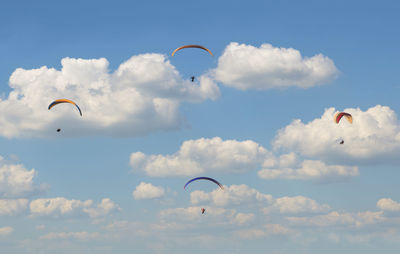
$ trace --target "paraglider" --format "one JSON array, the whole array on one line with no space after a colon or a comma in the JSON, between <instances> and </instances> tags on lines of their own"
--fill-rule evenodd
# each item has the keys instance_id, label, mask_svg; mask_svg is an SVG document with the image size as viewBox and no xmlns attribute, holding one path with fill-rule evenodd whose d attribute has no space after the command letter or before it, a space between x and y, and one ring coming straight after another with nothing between
<instances>
[{"instance_id":1,"label":"paraglider","mask_svg":"<svg viewBox=\"0 0 400 254\"><path fill-rule=\"evenodd\" d=\"M334 115L334 122L337 124L339 124L340 120L344 117L343 116L348 120L348 122L352 124L352 115L348 113L344 112L339 112Z\"/></svg>"},{"instance_id":2,"label":"paraglider","mask_svg":"<svg viewBox=\"0 0 400 254\"><path fill-rule=\"evenodd\" d=\"M197 48L202 49L206 51L212 56L213 56L212 52L210 50L203 46L199 45L186 45L179 47L172 52L171 56L175 56L173 55L178 51L182 49L189 48Z\"/></svg>"},{"instance_id":3,"label":"paraglider","mask_svg":"<svg viewBox=\"0 0 400 254\"><path fill-rule=\"evenodd\" d=\"M58 130L57 128L57 132L60 132L61 131L60 127Z\"/></svg>"},{"instance_id":4,"label":"paraglider","mask_svg":"<svg viewBox=\"0 0 400 254\"><path fill-rule=\"evenodd\" d=\"M81 110L78 105L74 102L70 100L66 99L58 99L54 101L48 106L48 110L49 110L54 107L54 106L59 104L62 103L69 103L75 105L77 109L78 109L81 116L82 116L82 114Z\"/></svg>"},{"instance_id":5,"label":"paraglider","mask_svg":"<svg viewBox=\"0 0 400 254\"><path fill-rule=\"evenodd\" d=\"M353 121L352 116L351 114L344 112L339 112L334 115L334 119L333 119L336 124L340 124L339 123L344 116L351 125ZM342 139L341 138L339 144L344 144L344 140Z\"/></svg>"},{"instance_id":6,"label":"paraglider","mask_svg":"<svg viewBox=\"0 0 400 254\"><path fill-rule=\"evenodd\" d=\"M201 180L207 180L213 182L218 185L221 189L224 189L222 185L223 184L221 184L216 180L212 178L206 177L198 177L194 178L190 180L184 185L184 189L185 189L187 185L194 181Z\"/></svg>"},{"instance_id":7,"label":"paraglider","mask_svg":"<svg viewBox=\"0 0 400 254\"><path fill-rule=\"evenodd\" d=\"M195 78L195 76L192 76L191 78L191 82L194 82Z\"/></svg>"},{"instance_id":8,"label":"paraglider","mask_svg":"<svg viewBox=\"0 0 400 254\"><path fill-rule=\"evenodd\" d=\"M185 190L188 185L189 184L194 181L201 180L207 180L212 182L218 185L222 190L224 189L222 184L221 184L216 180L212 178L208 177L198 177L194 178L190 180L184 185L184 188ZM204 208L201 209L202 214L204 214L206 209Z\"/></svg>"}]
</instances>

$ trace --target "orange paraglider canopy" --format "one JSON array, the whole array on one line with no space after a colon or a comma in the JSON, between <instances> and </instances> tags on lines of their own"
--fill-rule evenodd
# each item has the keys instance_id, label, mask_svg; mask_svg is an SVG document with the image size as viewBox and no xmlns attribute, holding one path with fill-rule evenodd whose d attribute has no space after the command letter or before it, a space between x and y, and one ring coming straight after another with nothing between
<instances>
[{"instance_id":1,"label":"orange paraglider canopy","mask_svg":"<svg viewBox=\"0 0 400 254\"><path fill-rule=\"evenodd\" d=\"M203 46L199 45L185 45L183 46L182 46L176 49L172 52L171 56L175 56L173 55L178 51L182 49L189 48L197 48L202 49L206 51L212 56L213 56L212 52L210 50Z\"/></svg>"},{"instance_id":2,"label":"orange paraglider canopy","mask_svg":"<svg viewBox=\"0 0 400 254\"><path fill-rule=\"evenodd\" d=\"M334 122L337 124L339 123L343 116L347 119L349 123L352 123L353 119L352 121L352 115L348 113L344 112L339 112L335 114L334 118Z\"/></svg>"}]
</instances>

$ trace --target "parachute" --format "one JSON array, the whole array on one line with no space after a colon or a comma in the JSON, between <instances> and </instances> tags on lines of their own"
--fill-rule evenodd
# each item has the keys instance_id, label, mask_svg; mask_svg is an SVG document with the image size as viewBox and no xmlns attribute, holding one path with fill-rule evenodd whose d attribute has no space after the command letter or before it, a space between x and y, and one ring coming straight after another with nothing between
<instances>
[{"instance_id":1,"label":"parachute","mask_svg":"<svg viewBox=\"0 0 400 254\"><path fill-rule=\"evenodd\" d=\"M347 119L349 123L352 123L353 119L352 121L352 115L348 113L344 112L339 112L334 115L334 121L337 125L339 123L343 116Z\"/></svg>"},{"instance_id":2,"label":"parachute","mask_svg":"<svg viewBox=\"0 0 400 254\"><path fill-rule=\"evenodd\" d=\"M66 99L58 99L54 101L48 106L48 110L49 110L56 105L62 103L70 103L76 106L79 111L79 112L82 117L82 113L81 110L78 105L74 102L70 100Z\"/></svg>"},{"instance_id":3,"label":"parachute","mask_svg":"<svg viewBox=\"0 0 400 254\"><path fill-rule=\"evenodd\" d=\"M199 45L185 45L183 46L182 46L176 49L172 52L171 56L175 56L173 55L178 51L182 49L189 48L197 48L202 49L206 51L212 56L213 56L212 52L210 50L203 46Z\"/></svg>"},{"instance_id":4,"label":"parachute","mask_svg":"<svg viewBox=\"0 0 400 254\"><path fill-rule=\"evenodd\" d=\"M207 177L196 177L198 178L194 178L190 180L184 185L184 189L185 189L187 185L194 181L199 180L206 180L211 181L218 185L221 189L224 189L222 185L223 184L220 184L217 180Z\"/></svg>"}]
</instances>

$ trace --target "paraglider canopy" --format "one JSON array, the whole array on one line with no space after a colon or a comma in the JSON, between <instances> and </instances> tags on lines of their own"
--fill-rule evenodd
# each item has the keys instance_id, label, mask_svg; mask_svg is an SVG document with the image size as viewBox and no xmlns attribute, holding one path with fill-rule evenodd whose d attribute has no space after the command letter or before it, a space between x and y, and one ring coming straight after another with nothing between
<instances>
[{"instance_id":1,"label":"paraglider canopy","mask_svg":"<svg viewBox=\"0 0 400 254\"><path fill-rule=\"evenodd\" d=\"M56 105L57 105L61 103L69 103L75 105L77 109L78 109L81 116L82 116L82 114L81 110L78 105L74 102L68 99L58 99L54 101L48 106L48 110L49 110Z\"/></svg>"},{"instance_id":2,"label":"paraglider canopy","mask_svg":"<svg viewBox=\"0 0 400 254\"><path fill-rule=\"evenodd\" d=\"M182 49L189 48L197 48L202 49L206 51L212 56L213 56L212 52L210 50L203 46L199 45L186 45L179 47L172 52L171 56L175 56L173 55L178 51Z\"/></svg>"},{"instance_id":3,"label":"paraglider canopy","mask_svg":"<svg viewBox=\"0 0 400 254\"><path fill-rule=\"evenodd\" d=\"M344 112L339 112L334 115L334 121L337 125L343 117L343 116L347 119L349 123L352 123L353 119L352 120L352 115L348 113Z\"/></svg>"},{"instance_id":4,"label":"paraglider canopy","mask_svg":"<svg viewBox=\"0 0 400 254\"><path fill-rule=\"evenodd\" d=\"M203 208L201 209L202 213L203 215L205 211L205 208Z\"/></svg>"},{"instance_id":5,"label":"paraglider canopy","mask_svg":"<svg viewBox=\"0 0 400 254\"><path fill-rule=\"evenodd\" d=\"M207 180L213 182L218 185L221 189L224 189L222 185L223 184L221 184L216 180L212 178L206 177L198 177L194 178L190 180L184 185L184 189L185 189L187 185L194 181L201 180Z\"/></svg>"}]
</instances>

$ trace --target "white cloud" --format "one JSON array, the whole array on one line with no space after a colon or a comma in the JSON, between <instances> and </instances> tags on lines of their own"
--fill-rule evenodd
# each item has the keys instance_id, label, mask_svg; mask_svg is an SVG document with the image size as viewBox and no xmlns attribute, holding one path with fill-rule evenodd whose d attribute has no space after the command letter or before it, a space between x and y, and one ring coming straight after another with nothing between
<instances>
[{"instance_id":1,"label":"white cloud","mask_svg":"<svg viewBox=\"0 0 400 254\"><path fill-rule=\"evenodd\" d=\"M27 197L32 195L37 194L45 189L45 186L36 186L33 181L33 179L37 174L35 169L28 170L21 164L10 164L5 162L3 158L0 155L0 198L10 198Z\"/></svg>"},{"instance_id":2,"label":"white cloud","mask_svg":"<svg viewBox=\"0 0 400 254\"><path fill-rule=\"evenodd\" d=\"M0 199L0 216L3 215L14 215L20 213L25 210L26 210L28 202L28 200L26 199L16 199L14 200Z\"/></svg>"},{"instance_id":3,"label":"white cloud","mask_svg":"<svg viewBox=\"0 0 400 254\"><path fill-rule=\"evenodd\" d=\"M323 213L329 211L330 209L329 205L321 204L310 198L302 196L287 197L289 196L274 199L271 195L262 193L255 189L253 189L244 184L239 185L225 186L224 191L218 188L209 193L197 190L190 193L191 197L190 199L191 203L197 205L201 203L211 203L218 206L240 205L245 207L254 206L266 207L262 210L266 213L277 211L283 214L294 213Z\"/></svg>"},{"instance_id":4,"label":"white cloud","mask_svg":"<svg viewBox=\"0 0 400 254\"><path fill-rule=\"evenodd\" d=\"M282 225L278 224L267 224L260 228L255 228L239 230L235 232L238 235L242 238L249 239L254 239L266 237L273 235L289 235L294 233L295 232L291 229Z\"/></svg>"},{"instance_id":5,"label":"white cloud","mask_svg":"<svg viewBox=\"0 0 400 254\"><path fill-rule=\"evenodd\" d=\"M287 179L316 180L321 180L330 181L342 179L359 175L358 167L353 166L331 165L326 165L323 161L317 160L304 160L299 166L298 168L276 168L268 169L264 168L258 172L259 177L263 179L276 179L280 178Z\"/></svg>"},{"instance_id":6,"label":"white cloud","mask_svg":"<svg viewBox=\"0 0 400 254\"><path fill-rule=\"evenodd\" d=\"M90 233L91 232L82 231L84 232L51 232L47 234L40 237L41 240L63 240L72 239L76 240L83 241L95 240L100 238L100 234L98 232L94 232Z\"/></svg>"},{"instance_id":7,"label":"white cloud","mask_svg":"<svg viewBox=\"0 0 400 254\"><path fill-rule=\"evenodd\" d=\"M329 206L325 204L322 205L317 203L316 201L307 197L301 196L296 196L292 197L284 196L286 197L276 198L271 206L264 209L263 211L267 213L271 211L277 210L281 213L285 214L290 213L319 213L326 212L330 210Z\"/></svg>"},{"instance_id":8,"label":"white cloud","mask_svg":"<svg viewBox=\"0 0 400 254\"><path fill-rule=\"evenodd\" d=\"M182 220L187 221L198 220L205 216L200 212L203 207L195 206L184 208L173 208L160 211L160 216L162 219L175 220ZM205 206L206 211L208 218L221 218L228 219L226 218L232 219L237 214L234 210L222 208L212 208Z\"/></svg>"},{"instance_id":9,"label":"white cloud","mask_svg":"<svg viewBox=\"0 0 400 254\"><path fill-rule=\"evenodd\" d=\"M393 200L389 198L381 198L377 203L377 207L384 211L387 211L396 212L400 211L400 203Z\"/></svg>"},{"instance_id":10,"label":"white cloud","mask_svg":"<svg viewBox=\"0 0 400 254\"><path fill-rule=\"evenodd\" d=\"M83 208L87 208L92 206L93 202L92 200L81 201L79 200L69 200L65 198L61 197L55 198L48 198L38 199L31 201L30 206L30 211L33 216L47 216L58 217L62 216L75 214L79 212L82 212Z\"/></svg>"},{"instance_id":11,"label":"white cloud","mask_svg":"<svg viewBox=\"0 0 400 254\"><path fill-rule=\"evenodd\" d=\"M104 198L97 206L93 206L93 200L80 201L82 200L69 200L63 197L58 197L56 198L48 198L38 199L31 201L30 206L30 211L32 216L38 216L61 217L79 215L86 214L93 218L104 217L107 215L120 210L120 207L108 198Z\"/></svg>"},{"instance_id":12,"label":"white cloud","mask_svg":"<svg viewBox=\"0 0 400 254\"><path fill-rule=\"evenodd\" d=\"M332 161L371 162L371 161L380 162L394 161L398 161L398 154L400 151L400 126L395 112L386 106L377 105L365 111L353 108L344 109L344 111L353 115L353 125L344 120L337 124L333 123L333 116L337 111L333 108L326 109L322 117L305 124L298 119L279 131L274 141L274 148L283 148L291 150L307 156L317 156ZM336 140L341 137L345 142L342 146Z\"/></svg>"},{"instance_id":13,"label":"white cloud","mask_svg":"<svg viewBox=\"0 0 400 254\"><path fill-rule=\"evenodd\" d=\"M256 169L270 154L267 150L253 141L249 140L243 141L229 140L223 141L220 137L215 137L210 139L204 138L185 141L178 152L172 155L146 155L140 152L132 153L130 159L130 164L135 171L145 171L147 175L155 177L180 175L181 176L189 176L196 175L207 172L220 173L237 173L249 171Z\"/></svg>"},{"instance_id":14,"label":"white cloud","mask_svg":"<svg viewBox=\"0 0 400 254\"><path fill-rule=\"evenodd\" d=\"M255 219L255 215L252 213L237 213L233 219L232 222L235 224L239 225L243 225L247 224Z\"/></svg>"},{"instance_id":15,"label":"white cloud","mask_svg":"<svg viewBox=\"0 0 400 254\"><path fill-rule=\"evenodd\" d=\"M332 80L337 76L338 72L332 60L320 54L314 56L309 58L303 58L298 50L291 48L276 48L269 44L263 44L258 48L250 45L240 44L233 42L227 46L222 55L218 60L218 66L214 71L216 79L226 85L242 90L253 89L262 90L276 88L284 88L292 86L307 88Z\"/></svg>"},{"instance_id":16,"label":"white cloud","mask_svg":"<svg viewBox=\"0 0 400 254\"><path fill-rule=\"evenodd\" d=\"M198 102L208 99L216 99L219 95L218 87L211 78L205 75L198 78L200 83L183 80L179 73L162 54L143 54L134 56L120 65L116 71L111 74L108 68L109 63L105 58L95 59L81 59L65 58L61 60L62 70L44 67L28 70L17 68L9 79L9 84L12 90L7 98L0 101L0 135L10 138L15 137L47 137L57 135L55 128L62 128L65 135L74 136L89 135L132 136L141 135L158 130L163 130L180 127L182 120L178 110L181 101ZM47 107L54 99L67 98L77 102L83 112L83 117L79 116L75 109L67 105L57 106L48 111Z\"/></svg>"},{"instance_id":17,"label":"white cloud","mask_svg":"<svg viewBox=\"0 0 400 254\"><path fill-rule=\"evenodd\" d=\"M132 193L133 197L137 200L148 199L160 198L160 197L164 196L165 192L163 188L161 187L155 186L150 183L147 183L141 182Z\"/></svg>"},{"instance_id":18,"label":"white cloud","mask_svg":"<svg viewBox=\"0 0 400 254\"><path fill-rule=\"evenodd\" d=\"M209 193L202 191L195 191L191 192L190 196L190 200L192 204L198 204L202 202L211 202L216 205L221 206L245 204L254 204L265 205L269 204L272 200L272 195L264 194L256 190L251 188L244 184L237 185L225 186L223 191L219 188Z\"/></svg>"},{"instance_id":19,"label":"white cloud","mask_svg":"<svg viewBox=\"0 0 400 254\"><path fill-rule=\"evenodd\" d=\"M0 236L5 236L10 234L15 230L11 227L1 227L0 230Z\"/></svg>"},{"instance_id":20,"label":"white cloud","mask_svg":"<svg viewBox=\"0 0 400 254\"><path fill-rule=\"evenodd\" d=\"M207 225L203 218L207 217L207 224L210 226L216 223L219 225L231 225L244 226L248 224L255 219L255 214L251 213L239 213L232 209L228 209L216 207L204 206L203 207L197 206L193 206L185 208L173 208L160 211L160 218L165 222L169 222L166 224L162 224L155 227L153 226L153 230L164 230L166 226L172 230L183 229L185 228L184 224L186 223L186 228L193 227L197 227L196 223L201 222L205 224L203 226ZM201 209L205 207L205 214L202 214Z\"/></svg>"},{"instance_id":21,"label":"white cloud","mask_svg":"<svg viewBox=\"0 0 400 254\"><path fill-rule=\"evenodd\" d=\"M117 204L110 199L108 198L104 198L96 207L90 208L83 208L83 211L88 214L91 218L95 218L104 217L114 212L120 211L121 209Z\"/></svg>"},{"instance_id":22,"label":"white cloud","mask_svg":"<svg viewBox=\"0 0 400 254\"><path fill-rule=\"evenodd\" d=\"M382 211L378 212L370 212L370 211L355 213L350 213L333 211L327 214L310 217L288 217L287 220L294 224L305 225L310 226L310 225L322 227L328 227L337 225L362 227L363 226L371 224L375 224L381 222L385 220L385 218Z\"/></svg>"},{"instance_id":23,"label":"white cloud","mask_svg":"<svg viewBox=\"0 0 400 254\"><path fill-rule=\"evenodd\" d=\"M258 173L259 177L265 179L274 179L279 178L290 179L313 180L329 182L330 181L336 181L359 175L358 168L354 166L336 165L328 165L319 160L300 160L294 152L284 154L277 157L262 146L251 140L242 141L232 140L223 140L219 137L215 137L210 139L202 138L195 140L188 140L184 142L176 153L171 155L147 155L141 152L132 153L130 157L130 165L134 171L143 171L148 175L153 177L174 176L189 176L198 175L206 173L240 173L254 170L261 169Z\"/></svg>"}]
</instances>

